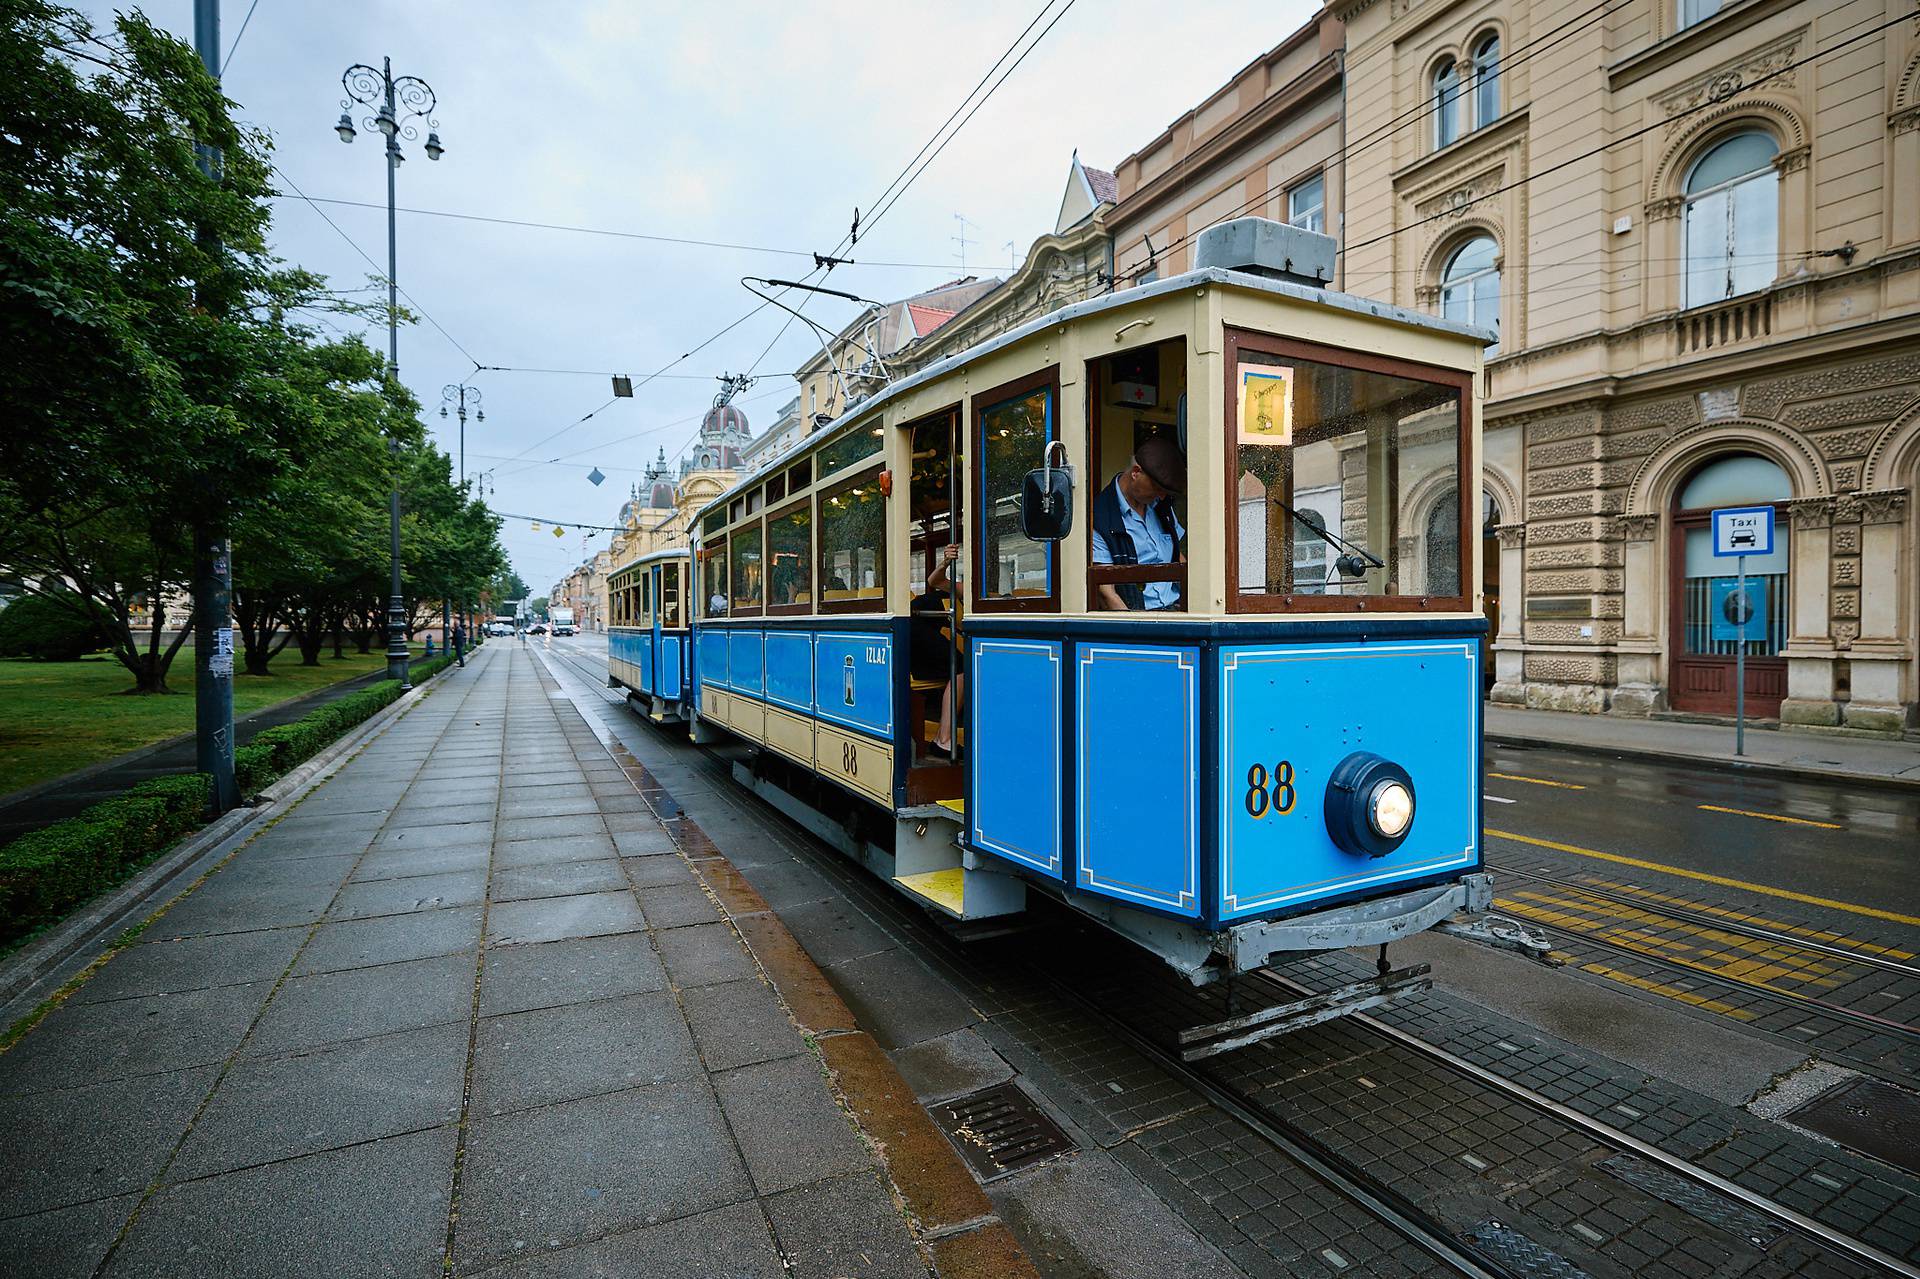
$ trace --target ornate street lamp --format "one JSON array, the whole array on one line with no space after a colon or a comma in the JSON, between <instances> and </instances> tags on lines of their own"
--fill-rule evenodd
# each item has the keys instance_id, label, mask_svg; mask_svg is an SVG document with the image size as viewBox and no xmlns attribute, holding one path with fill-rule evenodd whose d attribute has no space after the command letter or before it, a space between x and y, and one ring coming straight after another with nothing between
<instances>
[{"instance_id":1,"label":"ornate street lamp","mask_svg":"<svg viewBox=\"0 0 1920 1279\"><path fill-rule=\"evenodd\" d=\"M464 433L469 402L473 403L477 421L484 422L484 411L480 406L483 396L479 389L462 383L443 386L443 402L438 413L442 419L447 418L449 404L455 405L459 426L459 479L463 502L465 497ZM432 154L438 145L437 134L429 133L428 152ZM449 618L447 602L443 599L443 634L448 633L446 629ZM463 600L462 616L470 635L472 632L472 625Z\"/></svg>"},{"instance_id":2,"label":"ornate street lamp","mask_svg":"<svg viewBox=\"0 0 1920 1279\"><path fill-rule=\"evenodd\" d=\"M356 107L375 108L375 115L362 121L367 128L377 130L386 139L388 214L389 376L397 381L397 254L395 204L397 171L404 158L399 144L402 138L410 141L419 138L413 121L425 119L430 131L426 152L436 162L444 152L437 133L437 120L432 117L438 99L426 81L410 76L392 77L390 59L384 59L381 69L355 63L341 76L348 97L342 100L343 113L334 129L343 142L350 144L356 135L352 115ZM390 596L388 612L388 674L405 689L410 687L400 552L401 505L397 466L390 491ZM390 454L398 457L399 441L390 437Z\"/></svg>"}]
</instances>

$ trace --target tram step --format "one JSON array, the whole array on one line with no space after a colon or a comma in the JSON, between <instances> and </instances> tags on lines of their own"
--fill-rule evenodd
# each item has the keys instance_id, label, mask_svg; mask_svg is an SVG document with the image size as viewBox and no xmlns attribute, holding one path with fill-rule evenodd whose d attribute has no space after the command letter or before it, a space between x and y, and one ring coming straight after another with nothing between
<instances>
[{"instance_id":1,"label":"tram step","mask_svg":"<svg viewBox=\"0 0 1920 1279\"><path fill-rule=\"evenodd\" d=\"M898 877L893 882L920 899L957 918L963 917L964 899L964 870L957 866L949 869L938 870Z\"/></svg>"},{"instance_id":2,"label":"tram step","mask_svg":"<svg viewBox=\"0 0 1920 1279\"><path fill-rule=\"evenodd\" d=\"M1025 908L1025 886L1015 877L987 871L954 866L893 877L892 882L913 898L954 919L969 921L1021 913Z\"/></svg>"}]
</instances>

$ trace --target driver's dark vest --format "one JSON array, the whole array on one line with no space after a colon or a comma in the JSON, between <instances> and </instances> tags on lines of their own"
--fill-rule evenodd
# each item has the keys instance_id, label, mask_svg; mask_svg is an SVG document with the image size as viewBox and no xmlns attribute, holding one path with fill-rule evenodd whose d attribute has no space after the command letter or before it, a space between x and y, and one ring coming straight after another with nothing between
<instances>
[{"instance_id":1,"label":"driver's dark vest","mask_svg":"<svg viewBox=\"0 0 1920 1279\"><path fill-rule=\"evenodd\" d=\"M1092 530L1106 542L1114 566L1133 566L1139 563L1137 549L1124 524L1124 510L1116 479L1103 488L1093 501L1091 512ZM1144 609L1144 585L1137 583L1115 584L1115 589L1130 610ZM1172 538L1176 532L1172 499L1164 499L1151 507L1151 513L1158 518L1164 531Z\"/></svg>"}]
</instances>

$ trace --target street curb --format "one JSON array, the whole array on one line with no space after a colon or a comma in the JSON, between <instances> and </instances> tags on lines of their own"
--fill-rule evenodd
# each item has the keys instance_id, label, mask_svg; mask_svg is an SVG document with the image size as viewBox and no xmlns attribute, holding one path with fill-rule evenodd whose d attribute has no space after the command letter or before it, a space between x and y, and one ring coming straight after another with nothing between
<instances>
[{"instance_id":1,"label":"street curb","mask_svg":"<svg viewBox=\"0 0 1920 1279\"><path fill-rule=\"evenodd\" d=\"M827 977L773 909L649 771L560 685L569 703L647 803L717 903L800 1028L813 1038L829 1070L833 1091L857 1123L901 1202L907 1206L911 1234L927 1255L938 1279L1040 1279L1039 1273L982 1188L880 1045L863 1029ZM560 684L549 665L547 677Z\"/></svg>"},{"instance_id":2,"label":"street curb","mask_svg":"<svg viewBox=\"0 0 1920 1279\"><path fill-rule=\"evenodd\" d=\"M186 838L125 883L94 899L82 910L0 963L0 1032L93 964L108 948L97 943L148 917L167 904L170 887L184 878L190 883L251 840L259 831L286 814L369 741L408 711L434 687L443 670L403 695L343 737L299 765L261 792L257 805L232 810Z\"/></svg>"},{"instance_id":3,"label":"street curb","mask_svg":"<svg viewBox=\"0 0 1920 1279\"><path fill-rule=\"evenodd\" d=\"M1645 747L1576 742L1546 737L1528 737L1505 733L1487 732L1485 738L1487 744L1525 749L1556 749L1584 755L1632 759L1663 764L1681 764L1721 772L1846 783L1904 793L1920 792L1920 780L1792 764L1719 758Z\"/></svg>"}]
</instances>

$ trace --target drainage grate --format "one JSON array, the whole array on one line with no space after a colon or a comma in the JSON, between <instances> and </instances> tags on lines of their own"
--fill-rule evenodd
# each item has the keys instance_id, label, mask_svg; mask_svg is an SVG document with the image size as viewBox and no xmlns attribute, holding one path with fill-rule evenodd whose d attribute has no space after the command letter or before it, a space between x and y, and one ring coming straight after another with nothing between
<instances>
[{"instance_id":1,"label":"drainage grate","mask_svg":"<svg viewBox=\"0 0 1920 1279\"><path fill-rule=\"evenodd\" d=\"M1483 1220L1472 1227L1467 1237L1479 1251L1511 1274L1529 1279L1590 1279L1586 1272L1565 1258L1517 1231L1494 1220Z\"/></svg>"},{"instance_id":2,"label":"drainage grate","mask_svg":"<svg viewBox=\"0 0 1920 1279\"><path fill-rule=\"evenodd\" d=\"M1826 1092L1783 1118L1842 1144L1912 1172L1920 1173L1920 1095L1874 1079L1859 1079Z\"/></svg>"},{"instance_id":3,"label":"drainage grate","mask_svg":"<svg viewBox=\"0 0 1920 1279\"><path fill-rule=\"evenodd\" d=\"M1057 1154L1075 1149L1073 1141L1016 1084L1006 1083L954 1100L929 1106L932 1116L953 1141L963 1157L983 1181L990 1180Z\"/></svg>"},{"instance_id":4,"label":"drainage grate","mask_svg":"<svg viewBox=\"0 0 1920 1279\"><path fill-rule=\"evenodd\" d=\"M1745 1239L1764 1252L1785 1230L1771 1219L1741 1205L1728 1197L1636 1157L1620 1154L1603 1161L1599 1166L1617 1178L1662 1200L1709 1224Z\"/></svg>"}]
</instances>

